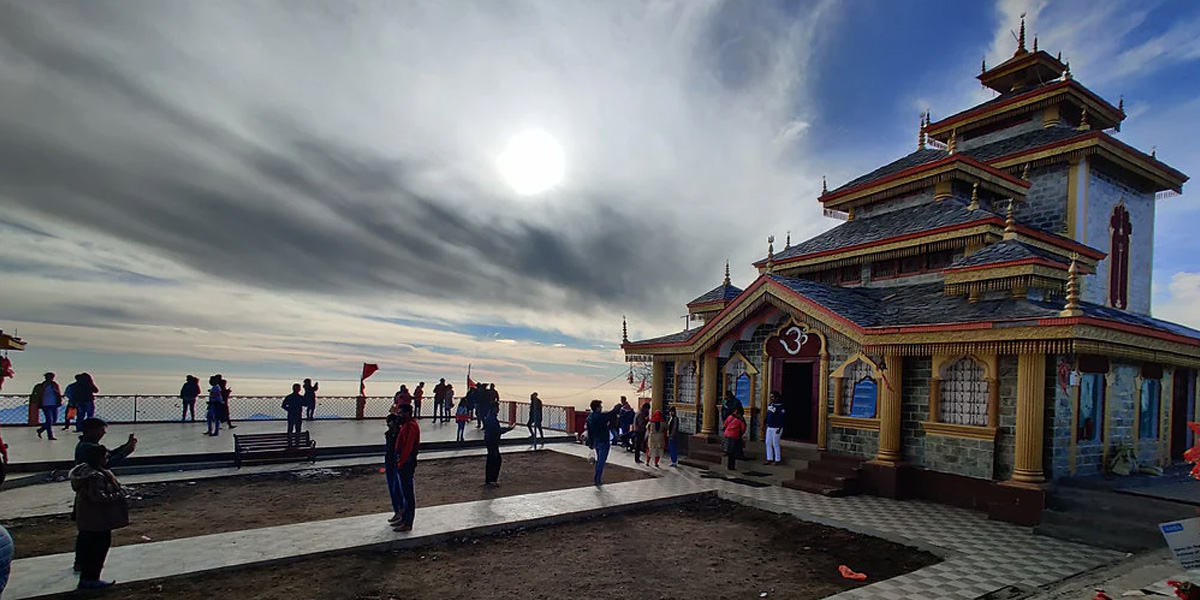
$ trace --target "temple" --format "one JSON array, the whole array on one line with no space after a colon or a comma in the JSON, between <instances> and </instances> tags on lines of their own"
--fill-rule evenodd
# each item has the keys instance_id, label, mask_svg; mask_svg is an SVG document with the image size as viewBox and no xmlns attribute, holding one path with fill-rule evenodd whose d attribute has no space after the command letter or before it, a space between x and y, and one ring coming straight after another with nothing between
<instances>
[{"instance_id":1,"label":"temple","mask_svg":"<svg viewBox=\"0 0 1200 600\"><path fill-rule=\"evenodd\" d=\"M845 222L815 237L777 250L772 238L765 257L755 263L759 277L743 290L726 281L686 306L701 326L663 337L622 343L628 361L653 363L652 396L656 408L668 403L679 409L692 449L713 443L719 433L719 403L728 393L739 397L757 439L769 391L781 391L788 412L784 436L792 448L820 454L788 486L825 494L863 493L938 501L987 511L994 518L1025 524L1038 523L1048 487L1058 478L1102 474L1118 449L1133 449L1140 465L1165 465L1180 458L1190 442L1186 421L1199 419L1197 401L1200 331L1151 317L1151 281L1156 201L1180 193L1187 176L1117 138L1124 116L1123 101L1113 105L1072 78L1068 63L1034 47L1026 49L1023 21L1015 54L999 65L983 68L977 79L999 95L974 107L936 121L923 113L913 153L819 195L826 214Z\"/></svg>"}]
</instances>

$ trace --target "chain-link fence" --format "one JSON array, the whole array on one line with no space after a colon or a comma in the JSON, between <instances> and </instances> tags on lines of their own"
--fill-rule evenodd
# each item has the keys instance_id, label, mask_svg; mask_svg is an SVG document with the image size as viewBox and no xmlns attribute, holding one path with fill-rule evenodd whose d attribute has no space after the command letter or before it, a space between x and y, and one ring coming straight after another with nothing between
<instances>
[{"instance_id":1,"label":"chain-link fence","mask_svg":"<svg viewBox=\"0 0 1200 600\"><path fill-rule=\"evenodd\" d=\"M180 421L184 416L183 400L176 396L162 395L96 395L95 416L116 423L147 423ZM285 420L286 416L281 406L283 398L276 396L234 396L229 399L229 410L232 421ZM0 424L17 425L36 423L41 418L40 411L31 414L28 395L14 394L0 394ZM332 420L357 418L357 396L319 396L314 413L316 419ZM550 405L543 405L543 429L569 431L573 429L573 407ZM363 409L363 418L385 418L393 404L392 396L367 396ZM500 419L504 421L512 420L522 425L528 421L529 404L525 402L502 401ZM195 411L197 420L204 420L206 410L205 395L196 401ZM422 416L431 417L433 413L433 400L425 399L422 403ZM60 423L64 418L66 409L64 405L59 412Z\"/></svg>"}]
</instances>

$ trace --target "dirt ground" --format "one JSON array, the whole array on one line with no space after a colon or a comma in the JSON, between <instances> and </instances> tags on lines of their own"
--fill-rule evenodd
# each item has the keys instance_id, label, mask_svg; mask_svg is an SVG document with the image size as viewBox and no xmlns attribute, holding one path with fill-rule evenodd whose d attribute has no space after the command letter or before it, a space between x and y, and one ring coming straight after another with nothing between
<instances>
[{"instance_id":1,"label":"dirt ground","mask_svg":"<svg viewBox=\"0 0 1200 600\"><path fill-rule=\"evenodd\" d=\"M116 600L198 600L214 598L239 598L269 600L446 600L483 598L636 600L754 598L814 599L895 576L938 562L937 557L916 549L708 497L681 505L653 509L642 513L600 517L570 524L507 532L488 538L456 541L419 549L391 552L363 552L262 567L255 567L119 586L104 597ZM869 576L864 584L846 580L837 573L841 563Z\"/></svg>"},{"instance_id":2,"label":"dirt ground","mask_svg":"<svg viewBox=\"0 0 1200 600\"><path fill-rule=\"evenodd\" d=\"M130 503L130 526L114 531L113 542L117 546L303 522L387 512L391 509L385 478L378 466L326 469L318 467L310 471L304 471L130 486L134 493ZM594 468L584 459L552 451L504 453L499 488L484 488L484 456L422 461L417 466L415 485L418 506L431 506L578 487L591 484ZM75 525L66 515L11 520L4 523L14 539L17 558L74 551ZM649 477L637 471L609 464L604 471L606 484Z\"/></svg>"}]
</instances>

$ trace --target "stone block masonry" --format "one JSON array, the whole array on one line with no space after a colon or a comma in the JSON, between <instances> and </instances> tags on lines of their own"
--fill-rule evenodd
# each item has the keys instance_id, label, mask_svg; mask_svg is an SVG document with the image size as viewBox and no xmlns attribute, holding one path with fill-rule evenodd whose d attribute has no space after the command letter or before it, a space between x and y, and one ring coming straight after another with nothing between
<instances>
[{"instance_id":1,"label":"stone block masonry","mask_svg":"<svg viewBox=\"0 0 1200 600\"><path fill-rule=\"evenodd\" d=\"M926 434L920 423L930 419L929 408L929 381L931 376L932 362L931 357L909 357L904 359L903 370L903 400L901 412L902 452L904 462L916 466L926 467Z\"/></svg>"},{"instance_id":2,"label":"stone block masonry","mask_svg":"<svg viewBox=\"0 0 1200 600\"><path fill-rule=\"evenodd\" d=\"M998 480L1007 480L1011 478L1014 469L1017 413L1017 395L1018 357L1011 355L998 357L999 413L998 433L995 445L995 464L993 470L993 477Z\"/></svg>"}]
</instances>

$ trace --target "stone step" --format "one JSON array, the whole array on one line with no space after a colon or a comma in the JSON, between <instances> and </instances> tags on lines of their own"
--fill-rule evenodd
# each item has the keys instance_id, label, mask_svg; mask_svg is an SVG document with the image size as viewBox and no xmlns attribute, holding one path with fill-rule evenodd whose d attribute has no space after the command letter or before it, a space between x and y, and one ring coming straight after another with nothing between
<instances>
[{"instance_id":1,"label":"stone step","mask_svg":"<svg viewBox=\"0 0 1200 600\"><path fill-rule=\"evenodd\" d=\"M1111 516L1047 510L1042 513L1041 523L1033 528L1036 534L1084 544L1127 552L1138 552L1166 546L1165 540L1156 526L1145 524L1133 523Z\"/></svg>"},{"instance_id":2,"label":"stone step","mask_svg":"<svg viewBox=\"0 0 1200 600\"><path fill-rule=\"evenodd\" d=\"M805 471L798 471L795 475L794 480L811 482L819 484L846 488L849 482L854 480L854 478L821 471L816 471L809 470Z\"/></svg>"}]
</instances>

